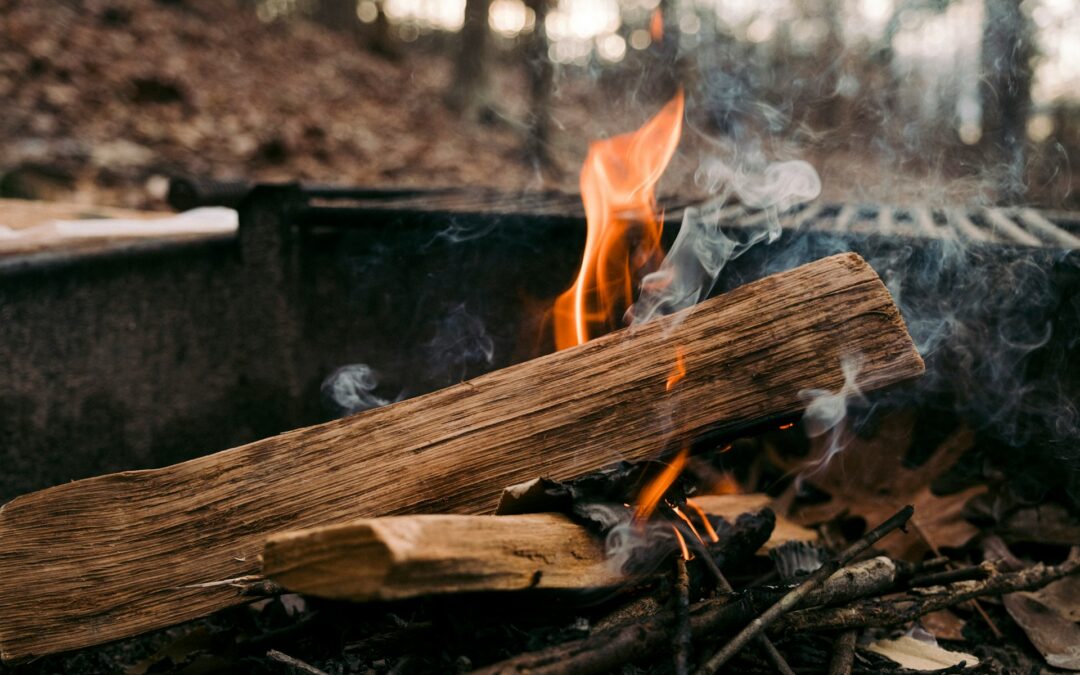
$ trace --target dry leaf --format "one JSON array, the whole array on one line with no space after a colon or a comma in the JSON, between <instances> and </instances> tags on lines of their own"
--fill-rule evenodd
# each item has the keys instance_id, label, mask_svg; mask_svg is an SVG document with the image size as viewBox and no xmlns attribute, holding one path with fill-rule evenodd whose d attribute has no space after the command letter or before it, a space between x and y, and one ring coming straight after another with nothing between
<instances>
[{"instance_id":1,"label":"dry leaf","mask_svg":"<svg viewBox=\"0 0 1080 675\"><path fill-rule=\"evenodd\" d=\"M919 621L923 628L934 635L938 639L954 641L961 641L965 639L962 632L966 622L951 611L947 609L930 613L921 617Z\"/></svg>"},{"instance_id":2,"label":"dry leaf","mask_svg":"<svg viewBox=\"0 0 1080 675\"><path fill-rule=\"evenodd\" d=\"M1008 543L1025 542L1070 546L1080 542L1080 522L1064 507L1059 504L1049 502L1044 504L1018 509L1007 516L996 528L996 532Z\"/></svg>"},{"instance_id":3,"label":"dry leaf","mask_svg":"<svg viewBox=\"0 0 1080 675\"><path fill-rule=\"evenodd\" d=\"M795 499L795 485L780 499L794 505L788 516L796 522L807 525L822 523L842 515L859 516L865 519L868 527L875 527L908 503L916 507L913 520L917 527L908 532L898 532L879 542L878 546L895 558L916 559L930 548L917 532L922 531L937 546L961 547L980 531L965 519L962 512L968 500L986 490L986 486L977 486L952 495L937 496L930 491L931 483L949 469L973 444L974 436L970 430L961 428L948 437L921 467L908 468L902 464L911 444L914 414L909 412L897 412L884 417L877 433L870 440L853 436L847 447L819 468L803 472L804 481L832 496L827 502L799 505ZM815 439L810 457L811 463L824 456L824 444ZM798 471L799 466L786 467Z\"/></svg>"},{"instance_id":4,"label":"dry leaf","mask_svg":"<svg viewBox=\"0 0 1080 675\"><path fill-rule=\"evenodd\" d=\"M879 640L867 646L868 650L884 656L906 668L925 671L938 670L959 665L963 663L970 666L979 663L978 657L965 653L949 651L932 642L922 641L910 636L903 636L895 640Z\"/></svg>"},{"instance_id":5,"label":"dry leaf","mask_svg":"<svg viewBox=\"0 0 1080 675\"><path fill-rule=\"evenodd\" d=\"M1073 575L1050 584L1040 590L1029 593L1046 606L1056 611L1063 617L1072 622L1080 622L1080 576Z\"/></svg>"},{"instance_id":6,"label":"dry leaf","mask_svg":"<svg viewBox=\"0 0 1080 675\"><path fill-rule=\"evenodd\" d=\"M1010 615L1025 632L1033 644L1043 656L1048 664L1058 668L1080 671L1080 626L1068 620L1043 603L1031 593L1020 592L1003 596L1004 604Z\"/></svg>"}]
</instances>

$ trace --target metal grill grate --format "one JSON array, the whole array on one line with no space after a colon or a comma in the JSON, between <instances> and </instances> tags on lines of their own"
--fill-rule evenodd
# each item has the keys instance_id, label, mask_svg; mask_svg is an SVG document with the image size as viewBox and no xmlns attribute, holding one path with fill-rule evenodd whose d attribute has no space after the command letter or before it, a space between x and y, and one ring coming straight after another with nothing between
<instances>
[{"instance_id":1,"label":"metal grill grate","mask_svg":"<svg viewBox=\"0 0 1080 675\"><path fill-rule=\"evenodd\" d=\"M786 230L805 228L837 234L874 234L884 236L947 239L1005 245L1080 249L1080 214L1042 212L1031 208L961 208L933 209L926 207L900 207L873 205L811 203L779 217L780 226ZM768 217L765 211L747 211L734 205L720 214L732 225L742 227L757 227L763 225Z\"/></svg>"}]
</instances>

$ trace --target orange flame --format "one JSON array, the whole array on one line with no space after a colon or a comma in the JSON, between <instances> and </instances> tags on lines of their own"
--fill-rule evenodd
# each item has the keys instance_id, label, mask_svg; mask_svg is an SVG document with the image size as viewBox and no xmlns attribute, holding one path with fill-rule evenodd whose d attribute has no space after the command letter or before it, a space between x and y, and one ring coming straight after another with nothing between
<instances>
[{"instance_id":1,"label":"orange flame","mask_svg":"<svg viewBox=\"0 0 1080 675\"><path fill-rule=\"evenodd\" d=\"M685 377L687 372L684 357L684 352L682 347L676 347L676 361L672 372L667 378L665 386L665 391L670 391Z\"/></svg>"},{"instance_id":2,"label":"orange flame","mask_svg":"<svg viewBox=\"0 0 1080 675\"><path fill-rule=\"evenodd\" d=\"M634 521L643 522L648 519L655 510L661 499L668 489L674 482L681 472L686 463L689 452L689 446L684 445L680 451L668 466L642 490L635 510Z\"/></svg>"},{"instance_id":3,"label":"orange flame","mask_svg":"<svg viewBox=\"0 0 1080 675\"><path fill-rule=\"evenodd\" d=\"M708 536L711 542L715 543L719 541L719 537L702 507L691 499L686 499L686 505L696 512L702 522Z\"/></svg>"},{"instance_id":4,"label":"orange flame","mask_svg":"<svg viewBox=\"0 0 1080 675\"><path fill-rule=\"evenodd\" d=\"M682 521L686 523L695 537L700 543L704 544L704 541L694 525L691 519L676 506L672 506L672 510Z\"/></svg>"},{"instance_id":5,"label":"orange flame","mask_svg":"<svg viewBox=\"0 0 1080 675\"><path fill-rule=\"evenodd\" d=\"M661 44L663 40L664 32L664 27L663 14L659 6L653 12L650 21L649 31L651 39L654 43Z\"/></svg>"},{"instance_id":6,"label":"orange flame","mask_svg":"<svg viewBox=\"0 0 1080 675\"><path fill-rule=\"evenodd\" d=\"M580 177L580 184L587 222L587 234L584 255L575 283L556 300L553 311L555 346L560 349L585 343L595 334L612 329L632 303L635 279L659 263L662 256L660 241L662 218L655 211L655 187L674 153L681 134L685 95L680 91L660 112L635 132L591 143ZM636 246L630 241L631 225L640 226Z\"/></svg>"},{"instance_id":7,"label":"orange flame","mask_svg":"<svg viewBox=\"0 0 1080 675\"><path fill-rule=\"evenodd\" d=\"M686 543L682 535L676 527L672 525L672 529L678 542L683 559L687 561L692 560L692 557L689 551Z\"/></svg>"}]
</instances>

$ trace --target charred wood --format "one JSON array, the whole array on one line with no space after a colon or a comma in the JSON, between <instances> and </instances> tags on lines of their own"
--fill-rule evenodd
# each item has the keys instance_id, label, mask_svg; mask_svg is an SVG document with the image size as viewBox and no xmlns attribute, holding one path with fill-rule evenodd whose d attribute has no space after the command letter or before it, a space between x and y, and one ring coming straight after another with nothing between
<instances>
[{"instance_id":1,"label":"charred wood","mask_svg":"<svg viewBox=\"0 0 1080 675\"><path fill-rule=\"evenodd\" d=\"M883 537L895 530L904 526L910 519L914 510L911 506L906 506L895 515L869 532L834 559L824 564L809 576L805 581L758 617L720 650L707 660L698 670L699 675L707 675L715 672L751 640L759 636L774 622L793 609L812 591L820 586L836 572Z\"/></svg>"},{"instance_id":2,"label":"charred wood","mask_svg":"<svg viewBox=\"0 0 1080 675\"><path fill-rule=\"evenodd\" d=\"M670 610L657 611L654 616L632 623L594 632L589 637L513 657L476 671L485 675L500 673L592 673L609 672L622 664L651 657L671 649L671 626L675 619L674 611ZM759 616L768 605L756 601L754 594L743 591L693 604L690 613L691 634L694 640L713 640L716 635L730 632ZM859 598L860 589L846 583L838 583L831 578L822 584L820 597L834 603L845 603ZM777 664L769 662L770 671L775 672Z\"/></svg>"},{"instance_id":3,"label":"charred wood","mask_svg":"<svg viewBox=\"0 0 1080 675\"><path fill-rule=\"evenodd\" d=\"M690 628L690 605L689 594L690 582L686 560L679 555L676 559L676 567L674 589L675 610L674 647L674 668L676 675L688 675L689 669L691 644L692 638Z\"/></svg>"}]
</instances>

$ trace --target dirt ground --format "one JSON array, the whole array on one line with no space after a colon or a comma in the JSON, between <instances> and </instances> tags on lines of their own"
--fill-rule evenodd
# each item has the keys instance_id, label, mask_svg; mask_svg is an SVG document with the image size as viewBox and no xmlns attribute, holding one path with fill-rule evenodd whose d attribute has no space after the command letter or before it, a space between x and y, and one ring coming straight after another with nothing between
<instances>
[{"instance_id":1,"label":"dirt ground","mask_svg":"<svg viewBox=\"0 0 1080 675\"><path fill-rule=\"evenodd\" d=\"M633 129L661 105L639 95L635 88L561 69L554 98L552 148L556 170L542 173L522 149L530 111L523 66L504 57L494 69L495 111L480 121L461 120L442 103L451 72L450 50L407 49L395 61L362 48L351 38L303 20L261 22L247 2L199 0L88 0L79 3L15 0L0 15L0 196L160 209L168 175L367 185L481 185L508 189L577 188L577 172L590 139ZM830 144L828 136L816 136L811 143L784 143L765 149L775 158L805 157L820 170L825 198L901 202L971 201L986 193L978 177L898 160L889 153L870 153L863 143ZM737 157L739 148L689 124L679 152L662 185L663 190L685 192L705 159ZM1061 208L1061 188L1047 198Z\"/></svg>"}]
</instances>

